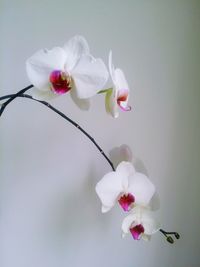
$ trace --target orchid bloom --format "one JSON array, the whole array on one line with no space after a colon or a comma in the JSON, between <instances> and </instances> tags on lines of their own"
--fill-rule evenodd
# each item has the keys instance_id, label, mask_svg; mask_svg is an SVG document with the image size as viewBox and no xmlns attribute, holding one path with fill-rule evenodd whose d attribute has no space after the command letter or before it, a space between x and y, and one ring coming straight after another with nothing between
<instances>
[{"instance_id":1,"label":"orchid bloom","mask_svg":"<svg viewBox=\"0 0 200 267\"><path fill-rule=\"evenodd\" d=\"M130 233L135 240L140 240L141 238L145 240L150 240L151 235L155 233L160 229L160 224L152 217L153 212L147 209L139 207L135 207L137 208L132 209L130 214L123 220L122 226L123 238L126 234Z\"/></svg>"},{"instance_id":2,"label":"orchid bloom","mask_svg":"<svg viewBox=\"0 0 200 267\"><path fill-rule=\"evenodd\" d=\"M142 206L147 206L155 192L155 188L151 181L143 174L136 171L132 164L128 162L123 161L117 166L116 171L107 173L96 185L96 191L102 203L102 212L104 213L110 210L115 204L117 202L120 204L124 211L128 211L135 206L139 205Z\"/></svg>"},{"instance_id":3,"label":"orchid bloom","mask_svg":"<svg viewBox=\"0 0 200 267\"><path fill-rule=\"evenodd\" d=\"M55 47L51 50L44 49L37 52L27 60L26 67L28 76L31 82L36 88L34 88L33 96L40 99L50 99L66 93L70 90L75 90L78 98L85 99L94 96L105 84L108 78L108 72L104 63L100 58L96 59L90 54L87 41L81 36L76 36L71 39L62 47Z\"/></svg>"},{"instance_id":4,"label":"orchid bloom","mask_svg":"<svg viewBox=\"0 0 200 267\"><path fill-rule=\"evenodd\" d=\"M119 115L118 107L119 108L124 111L130 111L132 107L128 106L129 92L129 87L124 74L122 70L118 68L115 69L113 64L112 61L112 51L110 51L109 56L109 70L113 85L113 88L109 89L106 95L105 103L106 107L106 111L111 114L116 119Z\"/></svg>"}]
</instances>

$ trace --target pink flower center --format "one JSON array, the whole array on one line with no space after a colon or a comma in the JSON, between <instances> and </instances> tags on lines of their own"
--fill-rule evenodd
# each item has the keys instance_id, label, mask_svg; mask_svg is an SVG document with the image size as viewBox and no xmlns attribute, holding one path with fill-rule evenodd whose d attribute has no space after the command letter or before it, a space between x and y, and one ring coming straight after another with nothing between
<instances>
[{"instance_id":1,"label":"pink flower center","mask_svg":"<svg viewBox=\"0 0 200 267\"><path fill-rule=\"evenodd\" d=\"M128 90L123 89L125 90L120 90L117 98L117 103L121 109L121 110L126 111L130 111L131 109L131 107L129 106L125 106L123 102L126 102L128 97Z\"/></svg>"},{"instance_id":2,"label":"pink flower center","mask_svg":"<svg viewBox=\"0 0 200 267\"><path fill-rule=\"evenodd\" d=\"M128 211L132 208L131 207L135 200L134 196L131 194L130 193L122 195L118 201L121 206L122 207L124 211Z\"/></svg>"},{"instance_id":3,"label":"pink flower center","mask_svg":"<svg viewBox=\"0 0 200 267\"><path fill-rule=\"evenodd\" d=\"M70 76L65 73L65 72L59 70L55 70L51 72L49 79L51 84L51 88L54 93L59 94L59 95L64 94L70 90L71 88L71 80Z\"/></svg>"},{"instance_id":4,"label":"pink flower center","mask_svg":"<svg viewBox=\"0 0 200 267\"><path fill-rule=\"evenodd\" d=\"M140 224L135 226L131 228L130 227L130 231L132 235L135 240L140 240L142 232L143 234L144 232L144 228L142 224Z\"/></svg>"},{"instance_id":5,"label":"pink flower center","mask_svg":"<svg viewBox=\"0 0 200 267\"><path fill-rule=\"evenodd\" d=\"M121 101L123 102L127 100L128 96L128 95L127 91L123 91L123 94L119 95L117 99L118 102L122 102Z\"/></svg>"}]
</instances>

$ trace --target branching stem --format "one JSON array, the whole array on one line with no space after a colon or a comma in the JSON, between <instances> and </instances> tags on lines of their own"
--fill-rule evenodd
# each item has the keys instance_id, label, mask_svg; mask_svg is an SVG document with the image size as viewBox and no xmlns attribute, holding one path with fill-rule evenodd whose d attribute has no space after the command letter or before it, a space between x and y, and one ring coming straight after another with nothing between
<instances>
[{"instance_id":1,"label":"branching stem","mask_svg":"<svg viewBox=\"0 0 200 267\"><path fill-rule=\"evenodd\" d=\"M174 242L174 238L173 240L172 236L175 236L176 239L179 239L180 237L180 235L176 232L168 232L162 229L158 230L166 237L167 242L171 243L172 245Z\"/></svg>"},{"instance_id":2,"label":"branching stem","mask_svg":"<svg viewBox=\"0 0 200 267\"><path fill-rule=\"evenodd\" d=\"M0 117L1 117L7 105L14 100L14 99L23 94L31 88L34 86L32 85L30 85L26 87L21 90L15 94L14 94L11 96L9 98L6 102L3 103L0 109ZM1 97L0 99L1 101Z\"/></svg>"}]
</instances>

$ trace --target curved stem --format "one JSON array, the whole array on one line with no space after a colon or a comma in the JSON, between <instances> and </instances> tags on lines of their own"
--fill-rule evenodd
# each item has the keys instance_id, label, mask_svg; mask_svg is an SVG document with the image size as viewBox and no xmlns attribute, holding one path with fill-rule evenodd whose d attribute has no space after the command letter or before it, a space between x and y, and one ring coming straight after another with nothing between
<instances>
[{"instance_id":1,"label":"curved stem","mask_svg":"<svg viewBox=\"0 0 200 267\"><path fill-rule=\"evenodd\" d=\"M9 98L9 100L4 103L9 103L17 97L22 97L27 98L40 103L46 106L53 111L69 122L82 132L84 135L88 137L91 141L97 148L107 161L110 165L113 171L115 171L114 165L113 164L109 158L108 158L104 152L91 135L90 135L79 125L74 121L68 117L63 113L55 108L47 102L35 99L31 96L26 94L20 93L18 93L23 91L21 89L17 94L7 95L0 97L0 100L7 99ZM4 104L3 102L2 106L2 108ZM24 88L23 90L25 90ZM10 99L11 101L9 101Z\"/></svg>"},{"instance_id":2,"label":"curved stem","mask_svg":"<svg viewBox=\"0 0 200 267\"><path fill-rule=\"evenodd\" d=\"M179 238L179 234L176 232L168 232L162 229L160 229L160 232L166 236L169 235L174 235L178 240Z\"/></svg>"},{"instance_id":3,"label":"curved stem","mask_svg":"<svg viewBox=\"0 0 200 267\"><path fill-rule=\"evenodd\" d=\"M10 95L5 95L1 97L0 96L0 101L6 99L10 98L15 94L8 94ZM2 103L2 105L3 105L3 104Z\"/></svg>"},{"instance_id":4,"label":"curved stem","mask_svg":"<svg viewBox=\"0 0 200 267\"><path fill-rule=\"evenodd\" d=\"M1 116L6 106L17 97L22 97L27 98L40 103L46 106L53 111L69 122L82 132L84 135L88 137L91 141L97 148L107 161L111 167L114 172L115 170L114 166L113 164L110 159L109 159L101 148L96 142L93 137L86 132L83 128L74 121L68 117L63 113L55 108L47 102L35 99L31 96L23 93L25 92L29 89L33 87L33 85L31 85L19 91L18 93L14 94L7 95L0 97L0 101L5 99L9 99L7 101L2 104L0 111L0 116ZM158 230L165 236L167 241L170 243L174 243L174 241L171 235L174 235L177 240L178 238L179 240L180 236L177 232L168 232L162 229Z\"/></svg>"},{"instance_id":5,"label":"curved stem","mask_svg":"<svg viewBox=\"0 0 200 267\"><path fill-rule=\"evenodd\" d=\"M0 109L0 118L5 109L8 104L13 101L13 100L27 91L34 86L32 85L30 85L26 87L21 90L15 94L14 94L11 96L9 98L6 102L3 103ZM1 97L0 99L1 101Z\"/></svg>"}]
</instances>

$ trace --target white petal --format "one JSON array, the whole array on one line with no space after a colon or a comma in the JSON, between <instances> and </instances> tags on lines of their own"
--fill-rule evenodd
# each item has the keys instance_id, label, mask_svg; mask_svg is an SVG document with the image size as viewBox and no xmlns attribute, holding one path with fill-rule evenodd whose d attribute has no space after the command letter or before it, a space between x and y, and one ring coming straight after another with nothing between
<instances>
[{"instance_id":1,"label":"white petal","mask_svg":"<svg viewBox=\"0 0 200 267\"><path fill-rule=\"evenodd\" d=\"M125 238L126 237L126 233L122 232L122 236L121 234L122 238Z\"/></svg>"},{"instance_id":2,"label":"white petal","mask_svg":"<svg viewBox=\"0 0 200 267\"><path fill-rule=\"evenodd\" d=\"M118 90L122 90L121 89L129 91L129 87L125 77L124 73L121 69L117 68L116 70L115 68L115 72L116 88L117 86Z\"/></svg>"},{"instance_id":3,"label":"white petal","mask_svg":"<svg viewBox=\"0 0 200 267\"><path fill-rule=\"evenodd\" d=\"M113 89L108 92L107 93L105 97L105 105L107 113L111 114L113 116L111 117L117 118L119 115L117 100L117 98L118 92L116 87L115 86L115 71L114 66L112 62L112 51L110 51L109 54L109 59L108 63L110 75L113 83Z\"/></svg>"},{"instance_id":4,"label":"white petal","mask_svg":"<svg viewBox=\"0 0 200 267\"><path fill-rule=\"evenodd\" d=\"M89 47L87 42L84 37L80 36L75 36L69 40L64 46L67 56L66 61L66 71L71 72L71 71L75 66L78 62L81 56L88 54L89 54Z\"/></svg>"},{"instance_id":5,"label":"white petal","mask_svg":"<svg viewBox=\"0 0 200 267\"><path fill-rule=\"evenodd\" d=\"M66 54L64 50L60 47L56 47L51 50L44 49L37 52L27 60L26 64L26 68L27 74L32 84L39 89L43 90L45 88L50 85L49 84L49 77L50 73L54 70L64 70L64 66L66 58Z\"/></svg>"},{"instance_id":6,"label":"white petal","mask_svg":"<svg viewBox=\"0 0 200 267\"><path fill-rule=\"evenodd\" d=\"M151 236L143 233L142 236L141 236L144 241L150 241L151 237Z\"/></svg>"},{"instance_id":7,"label":"white petal","mask_svg":"<svg viewBox=\"0 0 200 267\"><path fill-rule=\"evenodd\" d=\"M102 209L103 212L106 212L113 207L123 189L122 186L122 177L115 172L111 172L107 174L97 183L96 188L96 192L99 197L101 201L103 206Z\"/></svg>"},{"instance_id":8,"label":"white petal","mask_svg":"<svg viewBox=\"0 0 200 267\"><path fill-rule=\"evenodd\" d=\"M103 205L102 206L102 213L104 213L108 212L111 208L112 207L107 207Z\"/></svg>"},{"instance_id":9,"label":"white petal","mask_svg":"<svg viewBox=\"0 0 200 267\"><path fill-rule=\"evenodd\" d=\"M125 192L129 191L128 190L129 182L129 177L130 175L134 175L135 171L134 167L133 166L130 162L122 161L124 162L122 162L117 166L116 171L122 178L121 181L122 179L122 185Z\"/></svg>"},{"instance_id":10,"label":"white petal","mask_svg":"<svg viewBox=\"0 0 200 267\"><path fill-rule=\"evenodd\" d=\"M79 61L78 63L73 70L72 75L74 82L76 91L79 98L89 98L95 95L98 91L102 89L106 82L108 78L108 72L104 63L101 59L96 59L91 56L92 55L88 55L86 56L82 56Z\"/></svg>"},{"instance_id":11,"label":"white petal","mask_svg":"<svg viewBox=\"0 0 200 267\"><path fill-rule=\"evenodd\" d=\"M122 70L118 68L115 71L115 85L117 89L118 94L118 98L120 96L120 92L121 92L123 96L125 90L128 95L126 101L123 101L119 104L124 108L126 108L128 104L129 96L129 87L124 74Z\"/></svg>"},{"instance_id":12,"label":"white petal","mask_svg":"<svg viewBox=\"0 0 200 267\"><path fill-rule=\"evenodd\" d=\"M160 223L153 218L152 216L152 212L148 211L143 211L142 216L142 223L145 230L144 234L151 235L157 232L160 228Z\"/></svg>"},{"instance_id":13,"label":"white petal","mask_svg":"<svg viewBox=\"0 0 200 267\"><path fill-rule=\"evenodd\" d=\"M90 99L82 99L78 98L75 90L74 89L73 87L70 91L70 95L75 104L82 110L89 110L90 106Z\"/></svg>"},{"instance_id":14,"label":"white petal","mask_svg":"<svg viewBox=\"0 0 200 267\"><path fill-rule=\"evenodd\" d=\"M130 229L132 225L133 224L137 225L138 224L137 219L137 214L133 213L130 214L126 217L124 219L122 223L122 229L123 233L127 234L128 233L130 232Z\"/></svg>"},{"instance_id":15,"label":"white petal","mask_svg":"<svg viewBox=\"0 0 200 267\"><path fill-rule=\"evenodd\" d=\"M114 118L117 118L119 115L117 100L117 96L116 91L114 88L111 90L110 90L106 93L105 100L105 106L107 113L111 114Z\"/></svg>"},{"instance_id":16,"label":"white petal","mask_svg":"<svg viewBox=\"0 0 200 267\"><path fill-rule=\"evenodd\" d=\"M112 62L112 51L110 51L109 54L109 63L108 61L110 75L113 82L115 81L115 71L114 66Z\"/></svg>"},{"instance_id":17,"label":"white petal","mask_svg":"<svg viewBox=\"0 0 200 267\"><path fill-rule=\"evenodd\" d=\"M131 193L135 198L135 204L143 206L149 205L148 204L152 197L155 192L155 187L152 183L144 174L136 172L134 175L130 176L129 177L129 193Z\"/></svg>"},{"instance_id":18,"label":"white petal","mask_svg":"<svg viewBox=\"0 0 200 267\"><path fill-rule=\"evenodd\" d=\"M132 163L131 163L127 161L123 161L117 166L116 171L122 175L127 176L135 174L135 169Z\"/></svg>"}]
</instances>

